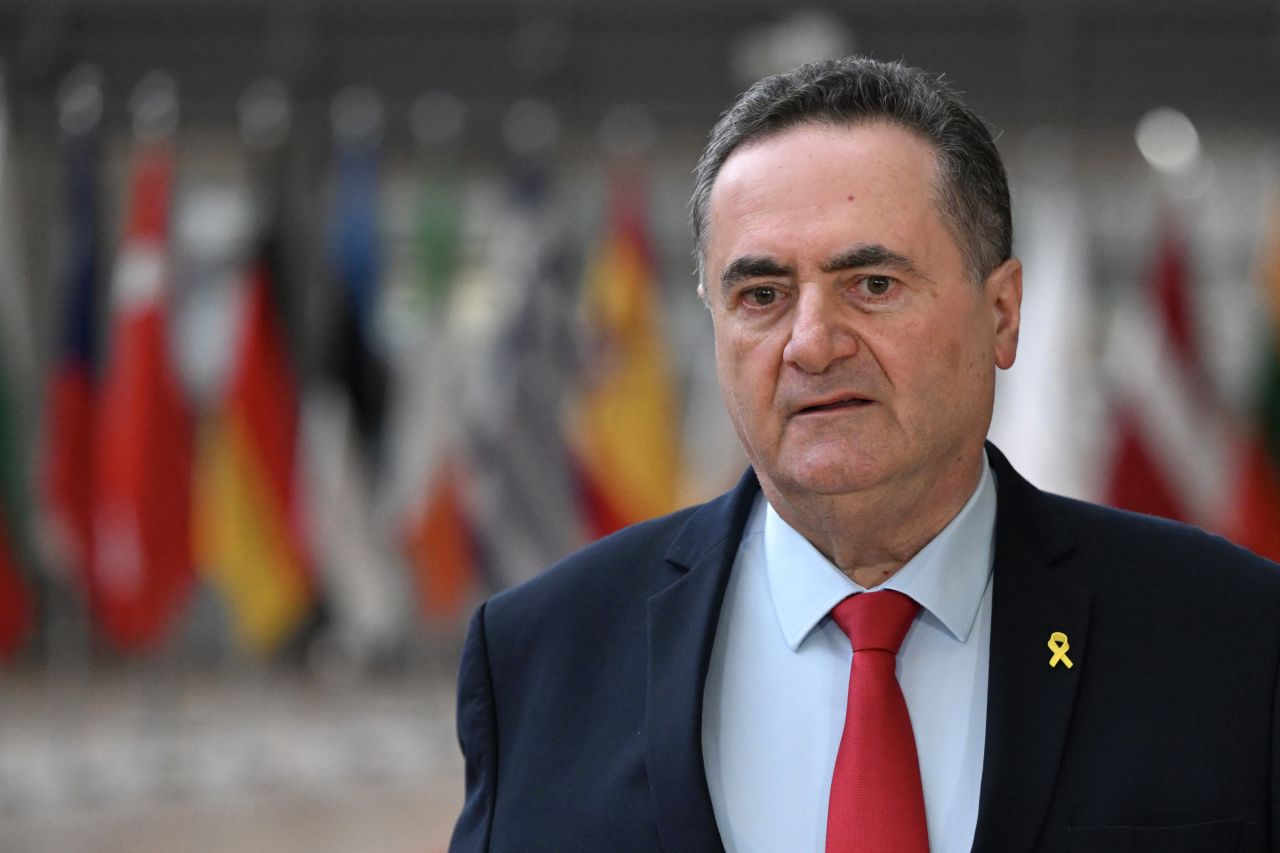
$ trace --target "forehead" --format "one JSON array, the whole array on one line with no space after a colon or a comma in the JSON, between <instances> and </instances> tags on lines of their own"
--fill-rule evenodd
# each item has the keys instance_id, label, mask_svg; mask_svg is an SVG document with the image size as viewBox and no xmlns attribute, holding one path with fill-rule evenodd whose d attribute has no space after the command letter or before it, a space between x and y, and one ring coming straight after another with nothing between
<instances>
[{"instance_id":1,"label":"forehead","mask_svg":"<svg viewBox=\"0 0 1280 853\"><path fill-rule=\"evenodd\" d=\"M734 152L724 163L713 186L709 202L708 250L714 256L717 247L726 251L725 240L784 227L792 237L795 228L816 229L833 220L847 226L860 223L880 232L880 239L895 232L929 230L942 227L935 203L936 152L932 146L913 132L883 121L847 126L806 124L754 141Z\"/></svg>"}]
</instances>

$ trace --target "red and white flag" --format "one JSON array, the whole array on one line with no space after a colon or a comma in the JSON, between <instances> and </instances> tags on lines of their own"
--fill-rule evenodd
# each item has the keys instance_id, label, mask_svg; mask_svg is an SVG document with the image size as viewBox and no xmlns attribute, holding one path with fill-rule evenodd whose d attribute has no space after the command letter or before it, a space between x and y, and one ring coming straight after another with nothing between
<instances>
[{"instance_id":1,"label":"red and white flag","mask_svg":"<svg viewBox=\"0 0 1280 853\"><path fill-rule=\"evenodd\" d=\"M96 555L91 584L91 602L97 623L114 645L122 651L140 651L158 646L187 599L193 582L190 523L192 444L192 426L169 342L169 305L168 220L174 155L166 141L141 141L135 153L126 227L112 283L109 355L102 384L94 472L94 527Z\"/></svg>"},{"instance_id":2,"label":"red and white flag","mask_svg":"<svg viewBox=\"0 0 1280 853\"><path fill-rule=\"evenodd\" d=\"M1224 493L1230 434L1228 421L1204 360L1195 321L1197 315L1186 239L1171 220L1162 226L1157 250L1144 286L1132 298L1120 304L1112 318L1104 360L1111 410L1112 448L1105 479L1104 500L1113 506L1203 525L1213 524Z\"/></svg>"}]
</instances>

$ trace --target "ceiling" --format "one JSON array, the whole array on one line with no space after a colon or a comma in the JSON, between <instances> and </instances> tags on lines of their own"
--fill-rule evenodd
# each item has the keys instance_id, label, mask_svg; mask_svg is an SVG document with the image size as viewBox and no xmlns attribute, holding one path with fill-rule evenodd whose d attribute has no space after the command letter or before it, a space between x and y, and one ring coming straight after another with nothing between
<instances>
[{"instance_id":1,"label":"ceiling","mask_svg":"<svg viewBox=\"0 0 1280 853\"><path fill-rule=\"evenodd\" d=\"M234 0L0 0L0 57L8 68L9 89L17 123L51 124L57 82L75 63L90 60L103 69L109 117L122 121L129 88L150 69L165 68L177 77L185 122L229 123L239 94L261 74L282 75L302 100L320 106L347 83L367 84L383 94L394 112L428 89L445 89L461 96L482 129L519 98L534 96L551 101L569 127L589 127L617 102L643 104L666 132L702 134L742 85L731 70L781 38L777 22L786 20L795 4L760 0L564 0L533 3L490 0L300 0L273 2ZM948 75L980 113L1000 127L1016 127L1048 122L1077 127L1128 127L1142 111L1157 104L1177 106L1199 122L1274 129L1280 88L1280 4L1258 0L1140 2L1136 0L996 0L963 4L938 0L866 0L823 7L845 45L881 58L899 58Z\"/></svg>"}]
</instances>

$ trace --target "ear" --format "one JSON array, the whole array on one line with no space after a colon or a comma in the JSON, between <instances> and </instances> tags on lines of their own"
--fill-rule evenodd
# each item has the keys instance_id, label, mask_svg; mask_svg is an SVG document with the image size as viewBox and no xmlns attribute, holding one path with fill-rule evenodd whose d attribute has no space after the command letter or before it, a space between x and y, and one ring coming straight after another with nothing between
<instances>
[{"instance_id":1,"label":"ear","mask_svg":"<svg viewBox=\"0 0 1280 853\"><path fill-rule=\"evenodd\" d=\"M986 302L992 312L995 365L1002 369L1009 369L1015 361L1020 325L1020 315L1022 296L1022 266L1018 258L1011 258L995 269L988 277L984 284Z\"/></svg>"}]
</instances>

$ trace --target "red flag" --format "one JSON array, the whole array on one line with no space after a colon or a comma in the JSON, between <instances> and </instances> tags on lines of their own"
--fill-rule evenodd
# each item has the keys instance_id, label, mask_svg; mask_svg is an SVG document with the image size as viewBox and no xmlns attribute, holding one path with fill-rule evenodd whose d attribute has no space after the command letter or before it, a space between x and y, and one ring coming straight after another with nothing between
<instances>
[{"instance_id":1,"label":"red flag","mask_svg":"<svg viewBox=\"0 0 1280 853\"><path fill-rule=\"evenodd\" d=\"M1280 462L1274 456L1266 437L1260 431L1250 437L1238 475L1231 517L1225 526L1228 536L1238 544L1272 560L1280 562Z\"/></svg>"},{"instance_id":2,"label":"red flag","mask_svg":"<svg viewBox=\"0 0 1280 853\"><path fill-rule=\"evenodd\" d=\"M139 651L157 646L187 598L193 581L190 526L190 488L192 453L192 428L168 342L167 226L173 155L167 143L148 141L136 151L129 215L113 283L110 351L103 380L95 454L94 511L95 556L90 599L101 628L120 650Z\"/></svg>"},{"instance_id":3,"label":"red flag","mask_svg":"<svg viewBox=\"0 0 1280 853\"><path fill-rule=\"evenodd\" d=\"M8 535L3 511L0 507L0 660L6 660L12 657L21 647L32 625L33 607L32 598L16 559L11 541Z\"/></svg>"},{"instance_id":4,"label":"red flag","mask_svg":"<svg viewBox=\"0 0 1280 853\"><path fill-rule=\"evenodd\" d=\"M1148 438L1144 433L1141 418L1131 405L1122 405L1114 416L1115 443L1106 490L1106 502L1112 506L1183 521L1189 520L1189 514L1185 508L1175 486L1164 473L1162 462L1151 447Z\"/></svg>"},{"instance_id":5,"label":"red flag","mask_svg":"<svg viewBox=\"0 0 1280 853\"><path fill-rule=\"evenodd\" d=\"M412 520L406 532L405 547L416 577L420 609L430 623L447 623L462 612L475 583L477 558L462 489L463 477L457 462L445 462L435 477L420 516Z\"/></svg>"},{"instance_id":6,"label":"red flag","mask_svg":"<svg viewBox=\"0 0 1280 853\"><path fill-rule=\"evenodd\" d=\"M90 572L93 548L91 470L93 462L93 434L94 416L92 379L82 364L69 362L57 366L48 392L46 421L48 442L45 453L43 473L44 487L48 503L48 516L53 527L60 558L72 565L81 582L85 582Z\"/></svg>"},{"instance_id":7,"label":"red flag","mask_svg":"<svg viewBox=\"0 0 1280 853\"><path fill-rule=\"evenodd\" d=\"M1264 362L1253 421L1236 474L1235 490L1224 527L1228 536L1241 545L1273 560L1280 561L1280 204L1276 204L1270 225L1270 233L1266 234L1257 276L1268 321L1266 346L1262 355Z\"/></svg>"}]
</instances>

